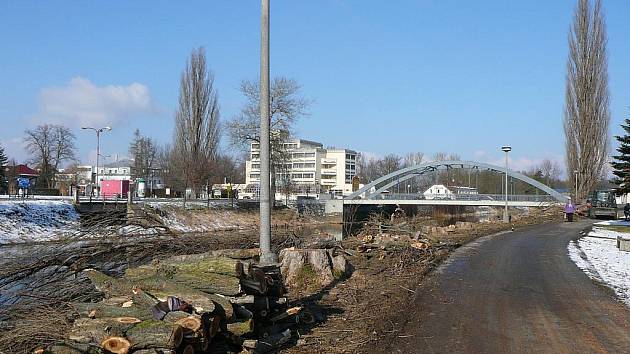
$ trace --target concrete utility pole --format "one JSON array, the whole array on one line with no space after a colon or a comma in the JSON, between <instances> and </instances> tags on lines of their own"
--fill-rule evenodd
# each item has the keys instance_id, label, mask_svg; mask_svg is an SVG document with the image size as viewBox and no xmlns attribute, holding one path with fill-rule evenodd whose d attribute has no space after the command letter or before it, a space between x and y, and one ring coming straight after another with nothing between
<instances>
[{"instance_id":1,"label":"concrete utility pole","mask_svg":"<svg viewBox=\"0 0 630 354\"><path fill-rule=\"evenodd\" d=\"M509 221L508 206L508 154L511 150L511 146L503 146L502 149L506 154L505 157L505 206L503 219L504 223L508 223Z\"/></svg>"},{"instance_id":2,"label":"concrete utility pole","mask_svg":"<svg viewBox=\"0 0 630 354\"><path fill-rule=\"evenodd\" d=\"M97 146L96 167L96 171L95 180L96 184L97 196L98 197L99 188L98 181L98 170L99 166L100 148L100 133L104 131L111 131L111 127L107 126L106 127L100 128L99 129L91 127L83 127L80 129L89 130L87 129L96 131L97 142Z\"/></svg>"},{"instance_id":3,"label":"concrete utility pole","mask_svg":"<svg viewBox=\"0 0 630 354\"><path fill-rule=\"evenodd\" d=\"M260 250L261 254L260 259L261 264L269 264L278 262L277 256L271 250L271 212L270 189L270 86L269 72L270 70L269 55L269 5L270 0L262 0L261 13L261 40L260 95Z\"/></svg>"}]
</instances>

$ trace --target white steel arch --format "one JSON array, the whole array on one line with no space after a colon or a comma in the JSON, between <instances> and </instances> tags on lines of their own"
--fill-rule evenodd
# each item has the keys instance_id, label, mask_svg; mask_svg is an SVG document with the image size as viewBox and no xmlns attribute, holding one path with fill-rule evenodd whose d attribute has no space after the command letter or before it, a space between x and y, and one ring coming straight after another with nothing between
<instances>
[{"instance_id":1,"label":"white steel arch","mask_svg":"<svg viewBox=\"0 0 630 354\"><path fill-rule=\"evenodd\" d=\"M396 185L416 176L440 170L459 169L471 169L495 171L495 172L506 173L506 169L501 167L485 163L470 161L433 161L401 169L379 178L353 193L345 198L350 200L361 199L363 195L367 199L373 199L384 191ZM553 197L559 202L566 203L567 197L547 186L533 179L515 171L507 169L508 176L522 181L548 194ZM369 193L372 188L376 189L373 193Z\"/></svg>"}]
</instances>

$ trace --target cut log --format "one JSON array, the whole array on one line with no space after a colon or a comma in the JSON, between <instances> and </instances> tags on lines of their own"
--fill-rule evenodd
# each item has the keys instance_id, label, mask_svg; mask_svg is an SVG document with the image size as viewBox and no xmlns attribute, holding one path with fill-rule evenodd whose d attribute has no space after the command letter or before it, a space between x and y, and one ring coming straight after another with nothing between
<instances>
[{"instance_id":1,"label":"cut log","mask_svg":"<svg viewBox=\"0 0 630 354\"><path fill-rule=\"evenodd\" d=\"M136 306L124 307L102 303L74 303L73 306L79 315L92 318L101 318L124 317L131 317L138 318L142 320L150 319L152 318L152 314L149 308L144 308Z\"/></svg>"},{"instance_id":2,"label":"cut log","mask_svg":"<svg viewBox=\"0 0 630 354\"><path fill-rule=\"evenodd\" d=\"M174 311L167 313L163 320L163 321L173 323L178 325L185 329L195 332L199 332L202 331L202 322L200 316L190 314L182 311Z\"/></svg>"},{"instance_id":3,"label":"cut log","mask_svg":"<svg viewBox=\"0 0 630 354\"><path fill-rule=\"evenodd\" d=\"M83 272L90 280L97 290L104 293L106 297L114 297L122 295L131 296L132 293L133 283L120 279L115 278L93 269L88 269Z\"/></svg>"},{"instance_id":4,"label":"cut log","mask_svg":"<svg viewBox=\"0 0 630 354\"><path fill-rule=\"evenodd\" d=\"M186 272L177 270L173 273L167 272L156 273L155 270L147 269L140 271L140 267L126 274L126 283L130 282L154 294L154 290L167 290L167 286L170 282L170 288L183 286L207 293L213 293L222 294L228 296L234 296L241 293L239 278L222 274L212 273L207 273L194 271Z\"/></svg>"},{"instance_id":5,"label":"cut log","mask_svg":"<svg viewBox=\"0 0 630 354\"><path fill-rule=\"evenodd\" d=\"M141 321L137 318L125 317L120 318L99 318L95 319L85 318L81 318L77 319L68 334L68 339L81 343L100 343L106 338L114 336L124 336L127 331Z\"/></svg>"},{"instance_id":6,"label":"cut log","mask_svg":"<svg viewBox=\"0 0 630 354\"><path fill-rule=\"evenodd\" d=\"M155 320L148 320L136 325L125 334L132 344L131 346L131 350L157 348L176 349L181 345L185 331L178 325L166 322Z\"/></svg>"},{"instance_id":7,"label":"cut log","mask_svg":"<svg viewBox=\"0 0 630 354\"><path fill-rule=\"evenodd\" d=\"M132 301L136 306L149 309L157 304L159 301L157 298L143 290L138 286L134 286L132 290Z\"/></svg>"},{"instance_id":8,"label":"cut log","mask_svg":"<svg viewBox=\"0 0 630 354\"><path fill-rule=\"evenodd\" d=\"M232 334L239 337L248 334L252 333L254 328L254 323L253 319L248 319L246 320L245 320L233 323L228 323L227 326L227 330Z\"/></svg>"},{"instance_id":9,"label":"cut log","mask_svg":"<svg viewBox=\"0 0 630 354\"><path fill-rule=\"evenodd\" d=\"M254 304L256 296L252 295L244 295L246 296L234 297L230 297L228 298L231 303L240 305L249 304Z\"/></svg>"},{"instance_id":10,"label":"cut log","mask_svg":"<svg viewBox=\"0 0 630 354\"><path fill-rule=\"evenodd\" d=\"M227 322L231 321L234 316L234 309L232 304L228 298L220 295L212 294L208 294L207 297L212 300L215 304L215 312L220 314Z\"/></svg>"},{"instance_id":11,"label":"cut log","mask_svg":"<svg viewBox=\"0 0 630 354\"><path fill-rule=\"evenodd\" d=\"M221 257L230 258L236 260L254 260L259 258L260 251L257 247L252 249L229 249L215 250L200 254L184 255L170 257L166 259L166 262L190 262Z\"/></svg>"},{"instance_id":12,"label":"cut log","mask_svg":"<svg viewBox=\"0 0 630 354\"><path fill-rule=\"evenodd\" d=\"M276 315L269 320L272 322L276 322L297 314L302 310L302 307L294 307L286 310Z\"/></svg>"},{"instance_id":13,"label":"cut log","mask_svg":"<svg viewBox=\"0 0 630 354\"><path fill-rule=\"evenodd\" d=\"M88 270L88 276L95 286L100 289L104 289L111 296L119 296L123 295L132 296L134 287L138 287L163 301L168 296L176 296L192 305L198 313L214 311L215 306L213 301L209 299L207 294L184 285L173 282L160 277L152 277L133 281L111 277L95 270Z\"/></svg>"},{"instance_id":14,"label":"cut log","mask_svg":"<svg viewBox=\"0 0 630 354\"><path fill-rule=\"evenodd\" d=\"M106 351L111 353L118 354L125 354L129 352L131 344L126 338L122 337L110 337L105 339L100 343L102 348Z\"/></svg>"},{"instance_id":15,"label":"cut log","mask_svg":"<svg viewBox=\"0 0 630 354\"><path fill-rule=\"evenodd\" d=\"M256 349L258 345L258 340L244 340L242 344L243 347L249 349Z\"/></svg>"},{"instance_id":16,"label":"cut log","mask_svg":"<svg viewBox=\"0 0 630 354\"><path fill-rule=\"evenodd\" d=\"M204 334L204 336L209 342L219 332L222 323L225 323L225 319L219 314L212 314L206 313L201 316Z\"/></svg>"},{"instance_id":17,"label":"cut log","mask_svg":"<svg viewBox=\"0 0 630 354\"><path fill-rule=\"evenodd\" d=\"M146 265L127 269L124 276L129 279L138 278L142 278L157 274L168 275L176 273L217 274L239 278L243 276L244 272L243 265L241 261L225 257L214 257L205 254L201 255L186 255L176 256Z\"/></svg>"},{"instance_id":18,"label":"cut log","mask_svg":"<svg viewBox=\"0 0 630 354\"><path fill-rule=\"evenodd\" d=\"M85 344L74 342L66 342L62 343L58 343L51 346L46 350L43 351L43 353L58 354L103 354L105 353L103 349L95 345L91 344Z\"/></svg>"}]
</instances>

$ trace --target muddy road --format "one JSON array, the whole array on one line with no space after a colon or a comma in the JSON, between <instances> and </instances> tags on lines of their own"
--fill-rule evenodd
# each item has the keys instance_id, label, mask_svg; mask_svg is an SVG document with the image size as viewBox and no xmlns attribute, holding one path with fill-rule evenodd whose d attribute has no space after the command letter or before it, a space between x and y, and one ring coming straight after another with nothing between
<instances>
[{"instance_id":1,"label":"muddy road","mask_svg":"<svg viewBox=\"0 0 630 354\"><path fill-rule=\"evenodd\" d=\"M520 352L573 353L630 353L630 309L614 299L612 292L596 284L577 268L567 255L567 243L578 237L580 231L590 225L587 220L579 223L550 224L525 228L514 232L480 239L459 249L429 278L416 289L414 301L409 306L409 310L394 321L397 329L389 338L379 341L376 352L425 353L497 353Z\"/></svg>"}]
</instances>

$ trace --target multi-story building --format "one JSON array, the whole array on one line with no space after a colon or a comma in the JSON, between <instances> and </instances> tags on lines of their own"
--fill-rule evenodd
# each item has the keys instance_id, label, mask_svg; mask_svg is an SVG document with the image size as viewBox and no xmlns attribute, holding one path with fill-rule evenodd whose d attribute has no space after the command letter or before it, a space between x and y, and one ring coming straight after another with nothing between
<instances>
[{"instance_id":1,"label":"multi-story building","mask_svg":"<svg viewBox=\"0 0 630 354\"><path fill-rule=\"evenodd\" d=\"M352 180L356 173L356 166L357 154L354 150L342 149L325 149L321 143L300 139L295 139L284 143L284 161L276 161L276 183L277 191L282 193L288 190L293 194L311 194L330 193L336 195L346 195L352 192ZM250 158L246 163L246 185L258 185L260 181L260 148L258 143L251 143Z\"/></svg>"}]
</instances>

